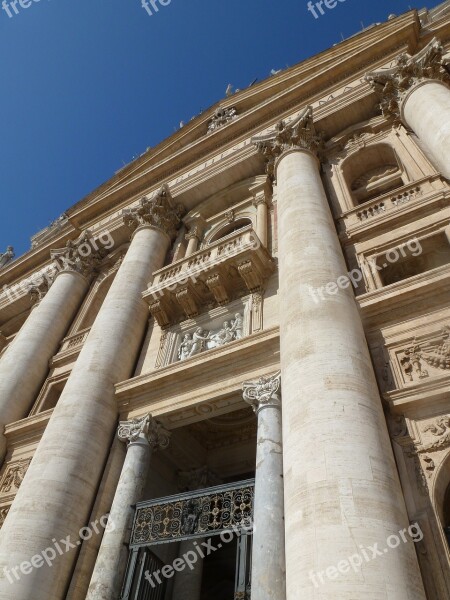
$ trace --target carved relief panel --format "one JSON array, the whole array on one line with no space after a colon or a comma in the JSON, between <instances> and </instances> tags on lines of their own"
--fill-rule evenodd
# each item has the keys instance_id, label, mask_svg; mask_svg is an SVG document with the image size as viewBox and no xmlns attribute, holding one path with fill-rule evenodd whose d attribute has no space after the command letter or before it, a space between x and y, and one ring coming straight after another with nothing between
<instances>
[{"instance_id":1,"label":"carved relief panel","mask_svg":"<svg viewBox=\"0 0 450 600\"><path fill-rule=\"evenodd\" d=\"M156 361L155 368L159 368L175 362L182 362L194 356L226 345L232 342L242 339L247 336L253 331L259 331L262 327L262 294L254 294L235 301L226 306L215 308L193 319L187 320L168 329L162 331L159 354ZM256 300L252 296L259 296Z\"/></svg>"},{"instance_id":2,"label":"carved relief panel","mask_svg":"<svg viewBox=\"0 0 450 600\"><path fill-rule=\"evenodd\" d=\"M15 496L25 476L27 470L31 461L31 458L27 458L19 461L8 464L5 469L2 477L0 480L0 496Z\"/></svg>"},{"instance_id":3,"label":"carved relief panel","mask_svg":"<svg viewBox=\"0 0 450 600\"><path fill-rule=\"evenodd\" d=\"M417 383L426 379L450 375L450 327L446 325L440 331L415 337L401 347L390 349L394 374L400 388L412 383Z\"/></svg>"}]
</instances>

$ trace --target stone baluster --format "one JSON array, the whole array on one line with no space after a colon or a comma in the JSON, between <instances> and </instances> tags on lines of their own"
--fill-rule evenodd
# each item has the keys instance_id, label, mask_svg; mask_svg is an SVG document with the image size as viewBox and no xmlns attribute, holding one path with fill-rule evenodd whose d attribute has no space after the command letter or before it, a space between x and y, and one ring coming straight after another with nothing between
<instances>
[{"instance_id":1,"label":"stone baluster","mask_svg":"<svg viewBox=\"0 0 450 600\"><path fill-rule=\"evenodd\" d=\"M285 548L282 431L280 384L281 376L279 372L269 377L262 377L256 382L248 382L243 385L243 399L252 406L257 415L258 421L254 511L254 525L252 559L252 597L268 600L286 600L285 583Z\"/></svg>"},{"instance_id":2,"label":"stone baluster","mask_svg":"<svg viewBox=\"0 0 450 600\"><path fill-rule=\"evenodd\" d=\"M78 539L80 529L87 522L106 460L117 419L117 410L114 385L132 375L148 316L148 308L141 296L153 272L163 266L166 254L180 224L180 207L174 207L168 188L164 188L151 199L144 198L135 209L125 211L124 220L133 232L131 243L87 338L33 458L31 465L2 528L0 544L0 600L49 600L63 600L77 555L73 550L58 556L52 569L44 565L28 577L23 577L13 585L7 580L5 570L22 563L51 545L53 539Z\"/></svg>"},{"instance_id":3,"label":"stone baluster","mask_svg":"<svg viewBox=\"0 0 450 600\"><path fill-rule=\"evenodd\" d=\"M283 450L286 541L286 600L297 600L300 589L302 600L315 600L318 595L336 600L386 595L386 581L392 590L402 590L402 596L423 600L425 596L413 544L404 542L395 551L395 560L387 555L362 564L360 570L327 568L335 565L337 555L343 560L359 551L359 547L377 544L384 549L388 538L409 525L382 407L362 324L351 286L326 295L319 305L311 292L333 282L346 273L347 268L321 178L318 155L323 139L316 133L311 107L290 122L279 122L274 132L253 139L266 158L269 175L276 177L278 214L280 351L283 405Z\"/></svg>"},{"instance_id":4,"label":"stone baluster","mask_svg":"<svg viewBox=\"0 0 450 600\"><path fill-rule=\"evenodd\" d=\"M6 442L3 431L5 425L25 417L31 408L47 375L49 362L54 355L74 318L87 291L91 277L102 258L102 253L94 249L90 242L90 236L88 232L75 241L68 241L65 249L52 251L53 267L45 278L43 274L30 289L31 298L37 302L18 333L0 360L0 465L4 458L6 450Z\"/></svg>"},{"instance_id":5,"label":"stone baluster","mask_svg":"<svg viewBox=\"0 0 450 600\"><path fill-rule=\"evenodd\" d=\"M128 550L126 545L129 541L129 537L134 513L133 507L141 500L148 476L152 451L157 448L165 449L169 443L169 433L149 415L142 418L119 423L118 436L122 442L127 442L127 453L109 516L108 526L104 534L87 594L85 600L119 600L127 563Z\"/></svg>"},{"instance_id":6,"label":"stone baluster","mask_svg":"<svg viewBox=\"0 0 450 600\"><path fill-rule=\"evenodd\" d=\"M442 44L435 38L416 55L403 54L397 57L394 67L367 74L366 79L380 95L383 114L388 118L402 122L414 132L422 142L437 170L450 179L450 74L449 70L450 54L445 55Z\"/></svg>"}]
</instances>

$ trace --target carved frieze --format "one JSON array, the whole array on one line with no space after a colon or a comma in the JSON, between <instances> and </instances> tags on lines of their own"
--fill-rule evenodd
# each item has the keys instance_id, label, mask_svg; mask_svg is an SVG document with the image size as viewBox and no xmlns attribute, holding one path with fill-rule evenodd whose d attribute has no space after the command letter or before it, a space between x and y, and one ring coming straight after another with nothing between
<instances>
[{"instance_id":1,"label":"carved frieze","mask_svg":"<svg viewBox=\"0 0 450 600\"><path fill-rule=\"evenodd\" d=\"M137 207L124 210L122 214L124 222L133 232L140 226L149 225L161 230L174 240L178 230L181 225L181 218L184 212L184 208L181 204L175 205L170 193L168 186L164 185L152 198L143 197Z\"/></svg>"},{"instance_id":2,"label":"carved frieze","mask_svg":"<svg viewBox=\"0 0 450 600\"><path fill-rule=\"evenodd\" d=\"M227 108L219 107L214 113L214 114L208 125L208 133L211 133L222 127L227 124L233 120L237 117L237 111L234 107Z\"/></svg>"},{"instance_id":3,"label":"carved frieze","mask_svg":"<svg viewBox=\"0 0 450 600\"><path fill-rule=\"evenodd\" d=\"M30 458L9 464L6 468L3 476L0 482L0 495L11 494L15 494L18 490L24 478L32 458Z\"/></svg>"},{"instance_id":4,"label":"carved frieze","mask_svg":"<svg viewBox=\"0 0 450 600\"><path fill-rule=\"evenodd\" d=\"M323 146L323 135L317 133L314 123L312 106L308 106L299 116L290 122L281 121L275 126L275 130L268 134L252 138L252 143L254 143L259 151L265 158L267 163L266 170L270 177L274 177L275 166L276 162L285 152L295 149L308 150L317 156Z\"/></svg>"},{"instance_id":5,"label":"carved frieze","mask_svg":"<svg viewBox=\"0 0 450 600\"><path fill-rule=\"evenodd\" d=\"M444 56L445 51L440 41L435 38L414 56L405 53L397 57L394 65L390 68L373 72L366 75L365 79L376 91L381 99L380 106L384 116L398 121L400 117L400 108L403 100L407 93L414 84L425 79L431 79L450 83L450 75L446 67L450 61L450 56Z\"/></svg>"}]
</instances>

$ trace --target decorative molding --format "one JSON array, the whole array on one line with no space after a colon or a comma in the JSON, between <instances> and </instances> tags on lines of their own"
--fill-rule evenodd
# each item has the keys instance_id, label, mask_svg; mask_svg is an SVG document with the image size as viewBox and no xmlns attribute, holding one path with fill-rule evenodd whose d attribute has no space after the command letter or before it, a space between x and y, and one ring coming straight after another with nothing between
<instances>
[{"instance_id":1,"label":"decorative molding","mask_svg":"<svg viewBox=\"0 0 450 600\"><path fill-rule=\"evenodd\" d=\"M450 62L450 55L444 55L444 47L437 38L433 38L420 52L413 56L407 53L399 55L395 60L395 65L387 69L372 72L366 75L365 79L373 88L381 98L380 108L385 117L396 121L400 120L401 105L406 95L413 85L426 79L437 80L446 83L450 83L450 74L446 67Z\"/></svg>"},{"instance_id":2,"label":"decorative molding","mask_svg":"<svg viewBox=\"0 0 450 600\"><path fill-rule=\"evenodd\" d=\"M102 260L106 256L108 251L104 248L99 248L94 241L90 231L86 229L76 241L70 240L67 241L65 248L52 250L51 253L51 258L56 262L59 267L56 272L61 270L64 272L71 271L76 272L87 278L97 273Z\"/></svg>"},{"instance_id":3,"label":"decorative molding","mask_svg":"<svg viewBox=\"0 0 450 600\"><path fill-rule=\"evenodd\" d=\"M440 335L423 342L418 343L414 339L414 344L401 352L398 359L407 381L412 382L416 379L422 379L430 377L430 372L425 366L442 371L446 371L450 370L450 326L444 326L441 331Z\"/></svg>"},{"instance_id":4,"label":"decorative molding","mask_svg":"<svg viewBox=\"0 0 450 600\"><path fill-rule=\"evenodd\" d=\"M260 410L267 407L272 407L281 408L281 398L280 394L281 380L281 371L278 372L270 376L262 376L257 382L247 382L243 383L243 395L244 401L251 405L253 409L256 413Z\"/></svg>"},{"instance_id":5,"label":"decorative molding","mask_svg":"<svg viewBox=\"0 0 450 600\"><path fill-rule=\"evenodd\" d=\"M153 449L159 448L164 449L168 447L170 438L170 434L159 422L154 419L150 413L143 417L120 422L118 430L118 437L120 441L130 444L137 441L141 438L145 438Z\"/></svg>"},{"instance_id":6,"label":"decorative molding","mask_svg":"<svg viewBox=\"0 0 450 600\"><path fill-rule=\"evenodd\" d=\"M0 482L0 494L9 494L17 492L24 478L30 464L32 458L28 458L20 461L9 464L6 468L3 476Z\"/></svg>"},{"instance_id":7,"label":"decorative molding","mask_svg":"<svg viewBox=\"0 0 450 600\"><path fill-rule=\"evenodd\" d=\"M232 107L228 108L219 107L217 108L208 124L207 134L208 134L213 132L227 124L233 120L238 116L236 108Z\"/></svg>"},{"instance_id":8,"label":"decorative molding","mask_svg":"<svg viewBox=\"0 0 450 600\"><path fill-rule=\"evenodd\" d=\"M282 120L275 127L275 131L265 135L252 138L252 143L255 144L259 152L265 157L267 164L266 171L272 179L275 175L275 169L276 163L285 152L292 150L307 150L317 156L323 147L324 142L323 135L317 133L314 124L312 106L308 106L298 117L288 123Z\"/></svg>"},{"instance_id":9,"label":"decorative molding","mask_svg":"<svg viewBox=\"0 0 450 600\"><path fill-rule=\"evenodd\" d=\"M229 225L230 224L235 221L236 217L236 214L234 210L232 209L228 211L226 211L224 217L225 215L226 221Z\"/></svg>"},{"instance_id":10,"label":"decorative molding","mask_svg":"<svg viewBox=\"0 0 450 600\"><path fill-rule=\"evenodd\" d=\"M261 331L263 328L263 297L264 295L262 291L257 291L252 294L251 299L252 323L252 333Z\"/></svg>"},{"instance_id":11,"label":"decorative molding","mask_svg":"<svg viewBox=\"0 0 450 600\"><path fill-rule=\"evenodd\" d=\"M167 234L173 242L175 238L178 230L181 225L181 218L184 213L184 208L181 204L175 205L167 185L163 185L157 193L151 198L143 197L138 206L130 209L125 209L122 214L125 225L133 232L141 226L150 226L158 229Z\"/></svg>"},{"instance_id":12,"label":"decorative molding","mask_svg":"<svg viewBox=\"0 0 450 600\"><path fill-rule=\"evenodd\" d=\"M15 255L14 250L12 246L8 246L5 253L0 253L0 270L4 267L15 258Z\"/></svg>"}]
</instances>

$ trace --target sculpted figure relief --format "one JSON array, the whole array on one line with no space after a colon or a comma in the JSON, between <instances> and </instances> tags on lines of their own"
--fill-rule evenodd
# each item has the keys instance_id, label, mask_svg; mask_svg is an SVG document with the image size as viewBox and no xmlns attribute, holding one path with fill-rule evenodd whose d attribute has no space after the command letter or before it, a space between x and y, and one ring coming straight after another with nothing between
<instances>
[{"instance_id":1,"label":"sculpted figure relief","mask_svg":"<svg viewBox=\"0 0 450 600\"><path fill-rule=\"evenodd\" d=\"M4 253L0 253L0 268L4 267L4 266L12 260L15 256L14 251L12 246L8 246L6 252Z\"/></svg>"},{"instance_id":2,"label":"sculpted figure relief","mask_svg":"<svg viewBox=\"0 0 450 600\"><path fill-rule=\"evenodd\" d=\"M206 331L199 326L192 335L189 333L185 334L178 350L178 360L183 361L190 357L210 349L222 346L234 340L242 339L243 335L243 318L240 313L236 313L234 319L230 321L224 321L222 328L217 331Z\"/></svg>"}]
</instances>

